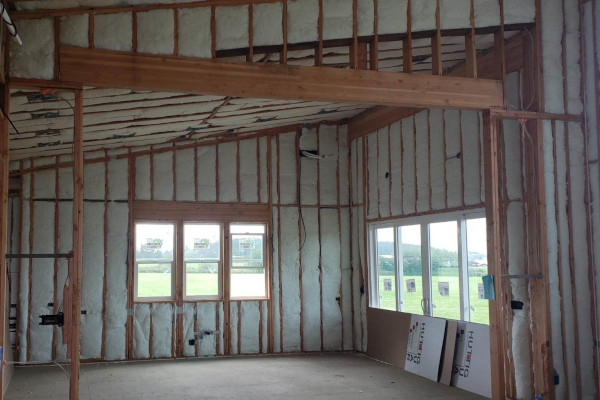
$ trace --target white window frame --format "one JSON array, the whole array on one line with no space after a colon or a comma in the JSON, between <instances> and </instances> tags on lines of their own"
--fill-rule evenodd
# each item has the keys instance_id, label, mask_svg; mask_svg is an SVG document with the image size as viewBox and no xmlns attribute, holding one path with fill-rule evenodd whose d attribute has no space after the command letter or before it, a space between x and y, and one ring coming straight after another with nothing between
<instances>
[{"instance_id":1,"label":"white window frame","mask_svg":"<svg viewBox=\"0 0 600 400\"><path fill-rule=\"evenodd\" d=\"M182 267L183 269L182 274L183 296L183 301L196 300L221 300L223 295L222 291L223 283L223 262L225 241L224 240L224 224L220 222L183 222L182 227L182 236L181 240L185 242L185 225L219 225L219 240L220 250L219 248L220 258L217 260L205 260L195 259L185 260L185 251L183 251L182 257ZM187 295L187 263L218 263L218 269L217 274L218 276L218 291L217 295Z\"/></svg>"},{"instance_id":2,"label":"white window frame","mask_svg":"<svg viewBox=\"0 0 600 400\"><path fill-rule=\"evenodd\" d=\"M406 217L378 222L368 223L369 287L369 306L373 308L379 308L379 295L377 255L377 230L384 228L394 228L394 257L396 284L396 311L403 311L404 289L402 283L403 279L403 269L401 265L401 227L419 225L421 236L422 289L423 289L421 307L424 315L433 316L432 291L432 269L430 257L430 237L429 226L433 223L456 221L457 227L460 305L460 321L471 321L471 313L469 295L467 234L466 225L468 219L486 218L485 209L474 209L467 211L462 211Z\"/></svg>"},{"instance_id":3,"label":"white window frame","mask_svg":"<svg viewBox=\"0 0 600 400\"><path fill-rule=\"evenodd\" d=\"M269 294L268 287L268 275L266 259L267 255L267 224L263 223L230 223L228 227L243 225L241 226L250 225L263 226L263 233L252 233L248 232L244 233L233 233L229 232L230 239L228 244L229 248L229 265L227 273L229 274L229 298L232 300L242 300L246 301L257 300L263 300L268 299ZM233 267L233 237L237 235L242 235L262 236L262 253L263 257L262 262L262 269L264 270L265 278L264 282L265 290L265 296L233 296L231 293L231 279Z\"/></svg>"},{"instance_id":4,"label":"white window frame","mask_svg":"<svg viewBox=\"0 0 600 400\"><path fill-rule=\"evenodd\" d=\"M174 301L175 299L175 277L176 273L175 269L177 235L177 223L173 221L160 221L136 220L134 223L134 235L133 242L135 247L134 250L134 260L135 258L134 267L134 301L141 303L153 302ZM173 258L171 261L159 260L151 260L137 261L137 224L160 225L173 225ZM162 296L142 297L138 296L138 264L149 264L151 263L160 264L170 264L171 268L171 296Z\"/></svg>"}]
</instances>

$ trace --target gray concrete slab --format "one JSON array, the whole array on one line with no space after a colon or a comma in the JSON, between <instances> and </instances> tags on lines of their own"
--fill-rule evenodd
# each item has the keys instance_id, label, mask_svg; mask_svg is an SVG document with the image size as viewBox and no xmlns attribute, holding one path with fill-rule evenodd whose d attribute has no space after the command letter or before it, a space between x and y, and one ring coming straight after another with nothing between
<instances>
[{"instance_id":1,"label":"gray concrete slab","mask_svg":"<svg viewBox=\"0 0 600 400\"><path fill-rule=\"evenodd\" d=\"M280 400L285 399L329 399L404 399L419 400L452 399L456 400L483 399L478 396L455 388L436 383L358 354L348 353L288 355L203 359L195 359L93 364L84 364L81 369L80 400L117 399L121 400L208 399ZM56 366L16 367L14 376L6 394L6 399L68 399L68 377Z\"/></svg>"}]
</instances>

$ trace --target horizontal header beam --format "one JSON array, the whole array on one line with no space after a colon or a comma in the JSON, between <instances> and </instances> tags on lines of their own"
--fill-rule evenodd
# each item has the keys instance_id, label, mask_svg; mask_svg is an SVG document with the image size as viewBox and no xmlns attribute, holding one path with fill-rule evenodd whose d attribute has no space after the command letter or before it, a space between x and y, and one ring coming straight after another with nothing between
<instances>
[{"instance_id":1,"label":"horizontal header beam","mask_svg":"<svg viewBox=\"0 0 600 400\"><path fill-rule=\"evenodd\" d=\"M502 85L499 81L491 80L360 70L351 70L326 67L306 67L275 64L243 63L233 63L214 60L193 60L169 56L143 55L102 50L60 46L60 80L80 83L84 86L101 87L116 87L160 91L278 99L322 101L356 104L382 105L427 108L437 107L478 110L503 107Z\"/></svg>"}]
</instances>

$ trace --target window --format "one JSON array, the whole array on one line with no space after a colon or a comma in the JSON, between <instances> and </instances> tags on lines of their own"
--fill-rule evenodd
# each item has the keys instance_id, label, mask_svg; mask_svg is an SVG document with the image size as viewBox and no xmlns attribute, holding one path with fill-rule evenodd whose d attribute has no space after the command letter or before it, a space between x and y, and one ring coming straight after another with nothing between
<instances>
[{"instance_id":1,"label":"window","mask_svg":"<svg viewBox=\"0 0 600 400\"><path fill-rule=\"evenodd\" d=\"M489 323L488 301L483 296L482 276L487 275L487 256L486 223L482 211L465 215L461 214L432 215L370 225L370 243L371 265L370 272L371 288L370 303L371 307L428 315L449 319L464 320L485 324Z\"/></svg>"},{"instance_id":2,"label":"window","mask_svg":"<svg viewBox=\"0 0 600 400\"><path fill-rule=\"evenodd\" d=\"M137 278L135 282L135 286L136 298L155 299L167 299L172 297L173 293L174 273L173 269L174 261L174 239L175 225L171 223L137 223L135 232L136 252L135 274Z\"/></svg>"},{"instance_id":3,"label":"window","mask_svg":"<svg viewBox=\"0 0 600 400\"><path fill-rule=\"evenodd\" d=\"M231 239L230 294L231 298L260 298L266 296L266 286L264 257L266 240L265 239L265 225L237 225L231 224L230 229Z\"/></svg>"},{"instance_id":4,"label":"window","mask_svg":"<svg viewBox=\"0 0 600 400\"><path fill-rule=\"evenodd\" d=\"M226 295L231 299L267 299L268 272L266 255L267 243L267 224L250 224L194 222L177 221L171 222L135 222L135 239L136 247L134 267L134 288L136 301L176 300L177 295L180 299L191 300L225 300Z\"/></svg>"}]
</instances>

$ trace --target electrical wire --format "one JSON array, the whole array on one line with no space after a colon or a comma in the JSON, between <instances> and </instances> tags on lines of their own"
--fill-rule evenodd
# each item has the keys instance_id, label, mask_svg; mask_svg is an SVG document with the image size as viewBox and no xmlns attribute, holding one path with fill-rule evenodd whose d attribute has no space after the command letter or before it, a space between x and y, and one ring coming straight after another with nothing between
<instances>
[{"instance_id":1,"label":"electrical wire","mask_svg":"<svg viewBox=\"0 0 600 400\"><path fill-rule=\"evenodd\" d=\"M62 365L55 361L51 361L47 362L41 361L37 362L33 361L24 362L14 361L4 361L6 364L19 365L27 366L32 365L45 365L52 364L58 366L63 372L66 376L69 381L70 379L70 374L64 369Z\"/></svg>"},{"instance_id":2,"label":"electrical wire","mask_svg":"<svg viewBox=\"0 0 600 400\"><path fill-rule=\"evenodd\" d=\"M0 13L3 19L7 25L10 35L17 41L19 45L23 44L18 34L17 28L16 26L9 16L3 1L1 0L0 1Z\"/></svg>"},{"instance_id":3,"label":"electrical wire","mask_svg":"<svg viewBox=\"0 0 600 400\"><path fill-rule=\"evenodd\" d=\"M4 110L4 109L0 104L0 109L3 115L3 117L7 119L17 134L21 134L20 133L16 127L13 122L8 116Z\"/></svg>"}]
</instances>

